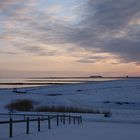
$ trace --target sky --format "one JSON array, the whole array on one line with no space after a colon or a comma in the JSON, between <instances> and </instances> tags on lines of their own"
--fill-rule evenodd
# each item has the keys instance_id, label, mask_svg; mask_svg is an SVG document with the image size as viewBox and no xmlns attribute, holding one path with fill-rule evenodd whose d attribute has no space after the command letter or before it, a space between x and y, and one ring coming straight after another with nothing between
<instances>
[{"instance_id":1,"label":"sky","mask_svg":"<svg viewBox=\"0 0 140 140\"><path fill-rule=\"evenodd\" d=\"M113 76L140 76L140 0L58 0L0 0L0 77L13 77L36 76L88 76L92 75Z\"/></svg>"}]
</instances>

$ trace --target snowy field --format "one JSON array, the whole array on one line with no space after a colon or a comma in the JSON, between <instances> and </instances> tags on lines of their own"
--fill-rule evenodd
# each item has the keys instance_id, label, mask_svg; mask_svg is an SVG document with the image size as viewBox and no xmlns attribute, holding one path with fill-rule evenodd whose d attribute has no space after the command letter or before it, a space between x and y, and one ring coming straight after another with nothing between
<instances>
[{"instance_id":1,"label":"snowy field","mask_svg":"<svg viewBox=\"0 0 140 140\"><path fill-rule=\"evenodd\" d=\"M37 132L37 124L35 123L31 123L30 126L30 134L25 134L26 128L25 130L26 126L25 124L15 124L14 127L13 138L8 138L9 133L7 130L8 126L6 125L1 125L0 128L0 139L3 140L11 140L9 139L18 140L40 140L44 139L55 140L101 140L139 140L140 138L140 132L139 134L140 127L140 123L126 122L120 122L120 123L113 121L110 117L108 121L106 117L106 122L95 121L94 117L95 118L104 118L101 116L97 115L83 115L84 120L82 124L73 124L69 125L66 121L66 125L61 124L58 126L56 126L56 122L54 121L50 130L48 130L47 121L41 122L41 132Z\"/></svg>"},{"instance_id":2,"label":"snowy field","mask_svg":"<svg viewBox=\"0 0 140 140\"><path fill-rule=\"evenodd\" d=\"M16 130L15 136L11 139L16 140L41 140L45 138L51 140L94 140L140 140L140 132L139 134L140 126L140 79L132 79L130 80L107 81L105 82L93 82L77 84L60 85L56 85L44 87L40 87L17 89L20 91L26 91L26 94L20 94L14 93L12 89L4 90L6 89L0 90L0 112L8 112L5 107L8 103L17 99L29 99L38 103L36 106L54 105L57 106L68 106L88 108L111 111L112 117L106 118L102 115L87 114L82 116L84 120L82 125L62 125L58 127L54 124L52 130L47 130L45 122L42 125L42 131L39 133L34 130L29 135L25 135L22 129L19 124L16 126ZM6 136L7 132L6 126L0 124L0 140L9 140L8 136ZM34 124L32 124L34 129Z\"/></svg>"}]
</instances>

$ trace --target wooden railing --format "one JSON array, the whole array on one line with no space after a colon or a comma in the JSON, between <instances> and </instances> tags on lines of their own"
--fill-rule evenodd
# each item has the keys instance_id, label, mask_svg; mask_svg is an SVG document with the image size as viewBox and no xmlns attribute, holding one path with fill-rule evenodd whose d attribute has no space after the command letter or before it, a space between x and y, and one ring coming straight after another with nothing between
<instances>
[{"instance_id":1,"label":"wooden railing","mask_svg":"<svg viewBox=\"0 0 140 140\"><path fill-rule=\"evenodd\" d=\"M53 118L56 122L56 124L58 127L61 122L64 126L65 125L67 121L68 124L77 124L75 123L80 124L82 123L82 116L76 116L61 114L63 115L58 114L56 115L52 115L36 114L13 114L9 113L11 114L0 113L0 116L6 116L4 115L8 116L9 114L9 120L7 121L0 121L0 125L3 124L9 124L9 137L13 137L13 124L16 123L26 123L26 134L29 134L30 132L30 122L37 122L37 129L39 133L41 129L41 123L39 122L43 121L47 121L48 123L48 129L51 129L51 120L53 120ZM25 117L21 120L15 120L14 121L13 116L21 116ZM37 117L35 118L28 118L30 117Z\"/></svg>"}]
</instances>

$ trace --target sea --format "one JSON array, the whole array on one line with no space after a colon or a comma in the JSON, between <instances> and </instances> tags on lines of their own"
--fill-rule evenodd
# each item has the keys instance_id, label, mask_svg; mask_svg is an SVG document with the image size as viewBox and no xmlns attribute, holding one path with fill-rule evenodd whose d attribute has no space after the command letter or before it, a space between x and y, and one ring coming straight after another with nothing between
<instances>
[{"instance_id":1,"label":"sea","mask_svg":"<svg viewBox=\"0 0 140 140\"><path fill-rule=\"evenodd\" d=\"M96 77L48 77L44 78L0 78L0 89L10 88L14 88L31 87L43 86L54 85L58 85L67 84L76 83L93 82L106 81L117 80L124 79L122 78L115 78L117 77L113 78L114 77L109 78L105 77L107 78L99 77L100 78Z\"/></svg>"}]
</instances>

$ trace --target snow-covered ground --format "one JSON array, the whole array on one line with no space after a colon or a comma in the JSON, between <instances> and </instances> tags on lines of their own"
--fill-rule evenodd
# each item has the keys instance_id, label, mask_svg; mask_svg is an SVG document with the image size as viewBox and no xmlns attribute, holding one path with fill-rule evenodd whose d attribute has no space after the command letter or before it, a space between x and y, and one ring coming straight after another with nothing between
<instances>
[{"instance_id":1,"label":"snow-covered ground","mask_svg":"<svg viewBox=\"0 0 140 140\"><path fill-rule=\"evenodd\" d=\"M102 116L98 115L97 116L92 114L93 115L88 114L90 115L83 115L84 120L82 124L73 124L69 125L67 121L65 125L62 124L62 123L58 126L56 126L56 121L53 122L51 126L52 126L50 130L48 129L47 122L45 121L41 122L41 132L37 132L37 124L32 122L30 124L30 134L25 134L26 130L26 125L24 124L14 124L13 129L13 138L9 138L9 136L8 125L0 125L0 139L3 140L11 140L9 139L18 140L40 140L44 139L55 140L101 140L139 140L140 138L140 134L139 132L140 128L140 124L135 123L131 122L120 122L110 121L113 120L109 118L109 121L106 117L106 122L104 121L96 121L95 117L96 118L104 119L103 118Z\"/></svg>"},{"instance_id":2,"label":"snow-covered ground","mask_svg":"<svg viewBox=\"0 0 140 140\"><path fill-rule=\"evenodd\" d=\"M27 93L25 94L19 94L12 92L12 89L6 90L0 90L0 101L1 99L0 106L0 111L5 110L4 107L7 104L16 99L30 99L37 102L39 106L44 105L75 106L96 108L115 109L126 109L139 110L140 108L140 80L120 80L116 81L96 82L83 83L79 84L58 85L49 86L45 87L41 87L27 88L19 89L19 91L27 91Z\"/></svg>"},{"instance_id":3,"label":"snow-covered ground","mask_svg":"<svg viewBox=\"0 0 140 140\"><path fill-rule=\"evenodd\" d=\"M96 140L140 140L140 135L139 131L140 127L140 80L138 79L127 80L108 81L100 82L92 82L75 84L57 85L50 86L44 87L40 87L17 89L20 91L27 91L27 94L18 94L13 92L12 89L4 90L0 90L0 112L7 112L5 105L17 99L29 99L34 101L37 103L36 106L55 105L56 106L70 106L88 108L98 109L103 110L107 110L111 111L112 115L110 118L106 118L102 115L83 115L84 123L81 125L73 125L59 126L59 128L54 125L53 129L49 131L45 129L45 124L43 124L41 133L32 132L30 135L25 135L23 131L17 133L13 139L16 140L33 140L31 139L39 140L45 138L51 140L61 140L65 139L69 140L84 140L86 139L91 140L95 139ZM9 138L5 136L2 128L6 128L6 126L0 126L0 130L1 132L0 137L4 140L8 140ZM21 128L19 126L20 129L16 129L18 132Z\"/></svg>"}]
</instances>

